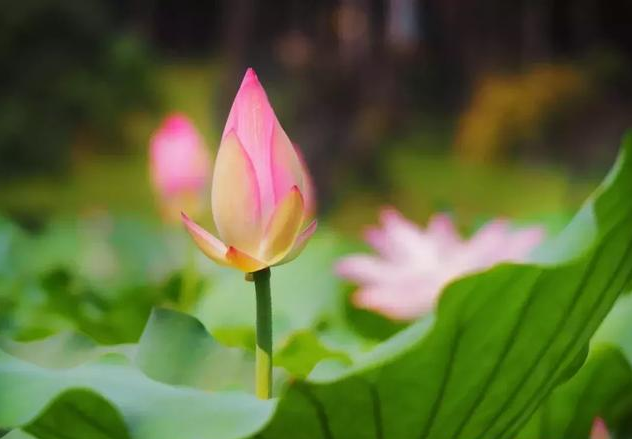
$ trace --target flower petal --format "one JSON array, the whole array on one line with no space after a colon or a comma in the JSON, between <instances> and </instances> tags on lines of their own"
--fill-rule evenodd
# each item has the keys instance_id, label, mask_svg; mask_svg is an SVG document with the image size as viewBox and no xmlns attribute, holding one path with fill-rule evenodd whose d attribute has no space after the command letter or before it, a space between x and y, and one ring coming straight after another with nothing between
<instances>
[{"instance_id":1,"label":"flower petal","mask_svg":"<svg viewBox=\"0 0 632 439\"><path fill-rule=\"evenodd\" d=\"M259 193L258 184L252 162L233 131L226 136L222 142L217 156L212 189L212 210L217 229L222 240L229 246L234 246L250 253L256 253L262 236L262 230Z\"/></svg>"},{"instance_id":2,"label":"flower petal","mask_svg":"<svg viewBox=\"0 0 632 439\"><path fill-rule=\"evenodd\" d=\"M232 105L222 136L222 142L234 131L252 162L259 186L262 217L267 221L275 206L274 190L272 182L270 145L274 126L277 122L276 117L267 97L266 93L253 70L249 68L244 77Z\"/></svg>"},{"instance_id":3,"label":"flower petal","mask_svg":"<svg viewBox=\"0 0 632 439\"><path fill-rule=\"evenodd\" d=\"M427 234L442 248L454 248L461 243L461 238L450 216L443 213L439 213L432 216L429 220L427 228Z\"/></svg>"},{"instance_id":4,"label":"flower petal","mask_svg":"<svg viewBox=\"0 0 632 439\"><path fill-rule=\"evenodd\" d=\"M432 309L432 300L427 304L419 304L414 298L408 297L404 294L393 294L393 290L385 286L371 286L361 288L351 296L351 300L356 307L377 312L393 320L400 321L409 321L415 319L421 313Z\"/></svg>"},{"instance_id":5,"label":"flower petal","mask_svg":"<svg viewBox=\"0 0 632 439\"><path fill-rule=\"evenodd\" d=\"M506 221L498 220L488 224L469 240L462 240L450 217L440 214L432 217L426 230L406 219L394 209L384 209L381 214L381 226L370 228L366 234L367 241L377 250L378 255L352 255L341 259L335 266L336 274L358 284L360 288L352 299L357 306L375 311L397 320L407 320L432 311L445 286L456 278L488 267L496 263L507 260L523 261L530 250L542 239L543 233L537 228L513 231Z\"/></svg>"},{"instance_id":6,"label":"flower petal","mask_svg":"<svg viewBox=\"0 0 632 439\"><path fill-rule=\"evenodd\" d=\"M242 141L245 148L251 156L255 156L258 152L263 153L267 152L273 126L276 119L274 112L268 100L266 93L253 69L249 68L246 72L232 105L222 136L222 141L230 132L234 131Z\"/></svg>"},{"instance_id":7,"label":"flower petal","mask_svg":"<svg viewBox=\"0 0 632 439\"><path fill-rule=\"evenodd\" d=\"M254 272L262 269L268 266L267 264L243 252L236 248L231 246L228 249L226 253L226 258L231 266L240 270L246 273Z\"/></svg>"},{"instance_id":8,"label":"flower petal","mask_svg":"<svg viewBox=\"0 0 632 439\"><path fill-rule=\"evenodd\" d=\"M425 264L436 258L435 249L431 242L424 231L419 226L405 218L402 214L393 208L387 207L380 212L380 220L383 226L370 228L365 232L365 237L370 244L385 258L405 264L409 264L411 260L423 261Z\"/></svg>"},{"instance_id":9,"label":"flower petal","mask_svg":"<svg viewBox=\"0 0 632 439\"><path fill-rule=\"evenodd\" d=\"M301 192L302 193L305 205L305 220L311 220L316 213L316 199L315 186L312 178L310 174L304 157L298 145L294 142L293 146L300 163L302 169L303 185Z\"/></svg>"},{"instance_id":10,"label":"flower petal","mask_svg":"<svg viewBox=\"0 0 632 439\"><path fill-rule=\"evenodd\" d=\"M296 240L303 222L304 210L304 204L301 192L299 191L298 187L294 186L278 205L273 214L267 227L262 247L261 258L264 260L269 261L271 265L281 260L288 254Z\"/></svg>"},{"instance_id":11,"label":"flower petal","mask_svg":"<svg viewBox=\"0 0 632 439\"><path fill-rule=\"evenodd\" d=\"M314 200L312 184L304 164L295 147L289 139L280 124L276 121L272 135L272 155L271 162L275 199L280 201L285 197L292 187L297 186L304 198L304 203L306 207L306 211L312 216Z\"/></svg>"},{"instance_id":12,"label":"flower petal","mask_svg":"<svg viewBox=\"0 0 632 439\"><path fill-rule=\"evenodd\" d=\"M214 261L222 265L228 265L228 262L225 256L227 249L226 245L221 241L203 228L191 220L187 215L182 212L181 215L183 223L187 231L191 236L196 244L205 255Z\"/></svg>"},{"instance_id":13,"label":"flower petal","mask_svg":"<svg viewBox=\"0 0 632 439\"><path fill-rule=\"evenodd\" d=\"M295 241L293 246L289 253L280 261L273 265L281 265L291 261L297 257L303 250L307 244L307 243L316 230L317 228L317 221L315 218L299 235Z\"/></svg>"},{"instance_id":14,"label":"flower petal","mask_svg":"<svg viewBox=\"0 0 632 439\"><path fill-rule=\"evenodd\" d=\"M389 280L391 264L385 260L372 255L358 254L353 254L344 257L337 262L334 267L335 273L339 276L359 284L372 284L387 283Z\"/></svg>"}]
</instances>

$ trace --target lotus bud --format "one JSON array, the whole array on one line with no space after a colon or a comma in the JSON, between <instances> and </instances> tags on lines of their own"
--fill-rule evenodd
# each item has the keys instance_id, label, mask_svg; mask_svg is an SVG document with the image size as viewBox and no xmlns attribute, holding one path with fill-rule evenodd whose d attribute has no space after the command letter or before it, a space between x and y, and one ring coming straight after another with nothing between
<instances>
[{"instance_id":1,"label":"lotus bud","mask_svg":"<svg viewBox=\"0 0 632 439\"><path fill-rule=\"evenodd\" d=\"M152 184L160 202L165 217L170 220L177 220L179 212L185 209L197 214L202 208L207 185L210 181L211 163L208 152L200 135L190 120L182 114L173 114L164 119L162 124L152 137L150 144L150 172Z\"/></svg>"},{"instance_id":2,"label":"lotus bud","mask_svg":"<svg viewBox=\"0 0 632 439\"><path fill-rule=\"evenodd\" d=\"M233 103L222 136L215 164L211 196L213 216L219 237L214 236L189 219L186 215L182 215L185 227L201 250L211 259L220 264L233 267L247 273L288 262L298 255L316 229L316 221L314 217L314 197L311 179L301 156L282 128L254 71L248 68Z\"/></svg>"},{"instance_id":3,"label":"lotus bud","mask_svg":"<svg viewBox=\"0 0 632 439\"><path fill-rule=\"evenodd\" d=\"M602 418L595 418L592 428L590 439L609 439L611 437L604 421Z\"/></svg>"}]
</instances>

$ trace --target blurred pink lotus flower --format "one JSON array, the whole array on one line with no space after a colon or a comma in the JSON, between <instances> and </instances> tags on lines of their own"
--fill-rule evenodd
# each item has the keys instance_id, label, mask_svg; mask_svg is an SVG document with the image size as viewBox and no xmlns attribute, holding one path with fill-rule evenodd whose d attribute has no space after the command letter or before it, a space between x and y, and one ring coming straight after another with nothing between
<instances>
[{"instance_id":1,"label":"blurred pink lotus flower","mask_svg":"<svg viewBox=\"0 0 632 439\"><path fill-rule=\"evenodd\" d=\"M180 211L184 209L194 212L199 212L203 204L206 187L210 181L211 169L211 159L202 139L192 122L184 115L175 113L165 118L162 124L152 137L150 143L150 168L151 180L155 190L159 197L165 216L169 219L177 219Z\"/></svg>"},{"instance_id":2,"label":"blurred pink lotus flower","mask_svg":"<svg viewBox=\"0 0 632 439\"><path fill-rule=\"evenodd\" d=\"M594 421L591 433L590 439L610 439L610 435L603 419L601 418L596 418Z\"/></svg>"},{"instance_id":3,"label":"blurred pink lotus flower","mask_svg":"<svg viewBox=\"0 0 632 439\"><path fill-rule=\"evenodd\" d=\"M219 239L193 222L183 213L183 221L188 231L201 250L211 259L222 265L231 266L247 273L288 262L299 254L315 230L313 190L311 180L303 160L279 123L254 70L248 69L233 103L224 131L216 160L212 188L212 212L219 235Z\"/></svg>"},{"instance_id":4,"label":"blurred pink lotus flower","mask_svg":"<svg viewBox=\"0 0 632 439\"><path fill-rule=\"evenodd\" d=\"M466 274L481 270L503 261L523 261L532 250L542 241L544 234L542 229L536 227L513 231L507 221L495 220L485 225L468 241L460 237L450 217L441 213L433 216L425 230L405 218L396 210L388 208L381 212L382 227L373 227L367 230L365 237L368 242L377 252L376 256L363 254L351 255L340 260L335 267L337 274L360 285L359 290L353 295L353 301L358 307L375 311L395 320L410 320L432 311L443 288L451 281Z\"/></svg>"}]
</instances>

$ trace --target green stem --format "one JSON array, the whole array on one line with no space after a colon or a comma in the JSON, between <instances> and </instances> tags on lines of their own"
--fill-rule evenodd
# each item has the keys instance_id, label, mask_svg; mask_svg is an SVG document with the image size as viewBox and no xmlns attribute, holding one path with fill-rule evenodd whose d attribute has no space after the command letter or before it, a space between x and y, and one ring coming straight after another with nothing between
<instances>
[{"instance_id":1,"label":"green stem","mask_svg":"<svg viewBox=\"0 0 632 439\"><path fill-rule=\"evenodd\" d=\"M255 284L256 296L256 378L256 396L261 399L270 399L272 390L272 317L271 304L270 281L270 269L267 268L253 273L253 279Z\"/></svg>"},{"instance_id":2,"label":"green stem","mask_svg":"<svg viewBox=\"0 0 632 439\"><path fill-rule=\"evenodd\" d=\"M192 244L188 242L187 255L187 259L183 268L182 275L181 288L179 300L179 307L181 311L185 312L189 311L189 308L194 304L195 300L197 283L198 283L196 262L196 247Z\"/></svg>"}]
</instances>

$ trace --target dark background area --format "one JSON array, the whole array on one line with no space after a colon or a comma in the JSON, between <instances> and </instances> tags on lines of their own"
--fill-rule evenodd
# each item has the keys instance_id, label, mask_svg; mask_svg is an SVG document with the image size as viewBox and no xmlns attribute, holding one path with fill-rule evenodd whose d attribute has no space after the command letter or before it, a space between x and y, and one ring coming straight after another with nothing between
<instances>
[{"instance_id":1,"label":"dark background area","mask_svg":"<svg viewBox=\"0 0 632 439\"><path fill-rule=\"evenodd\" d=\"M65 184L80 163L100 160L103 156L120 158L122 162L143 153L150 130L167 111L180 110L170 97L190 80L178 68L197 69L200 89L213 90L197 117L212 149L243 72L248 65L256 69L285 128L304 151L315 177L324 210L340 201L335 195L351 181L364 191L388 192L390 180L383 170L384 158L394 149L449 156L466 163L497 163L550 164L580 175L599 175L613 159L621 136L632 120L632 32L632 3L624 0L540 1L429 1L403 0L287 1L261 2L245 0L204 2L188 1L23 0L19 2L1 1L0 25L0 180L8 189L43 176ZM21 194L6 195L5 209L23 216L27 210ZM163 70L170 69L169 82L160 78Z\"/></svg>"}]
</instances>

